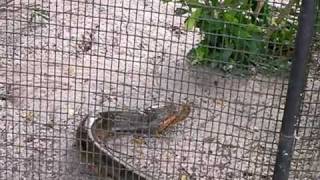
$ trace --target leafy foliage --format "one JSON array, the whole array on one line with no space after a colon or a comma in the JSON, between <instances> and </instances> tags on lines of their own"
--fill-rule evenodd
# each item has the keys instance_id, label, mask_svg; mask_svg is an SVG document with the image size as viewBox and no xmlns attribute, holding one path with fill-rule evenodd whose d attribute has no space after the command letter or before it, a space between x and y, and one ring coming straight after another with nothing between
<instances>
[{"instance_id":1,"label":"leafy foliage","mask_svg":"<svg viewBox=\"0 0 320 180\"><path fill-rule=\"evenodd\" d=\"M297 2L296 0L291 1L285 8L277 9L260 0L225 0L222 2L218 0L207 0L203 1L197 0L165 0L166 2L175 1L182 4L182 7L176 9L176 15L189 14L184 24L187 30L191 30L198 29L202 36L201 42L189 52L189 57L193 65L200 64L206 64L229 72L239 70L263 70L272 71L287 70L292 52L297 26L294 19L295 16L291 16L293 7Z\"/></svg>"}]
</instances>

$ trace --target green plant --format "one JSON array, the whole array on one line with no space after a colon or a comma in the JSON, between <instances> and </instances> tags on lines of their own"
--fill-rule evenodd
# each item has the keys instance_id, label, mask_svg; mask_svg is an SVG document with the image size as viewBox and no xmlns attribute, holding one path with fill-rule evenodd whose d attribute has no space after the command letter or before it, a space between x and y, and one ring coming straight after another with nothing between
<instances>
[{"instance_id":1,"label":"green plant","mask_svg":"<svg viewBox=\"0 0 320 180\"><path fill-rule=\"evenodd\" d=\"M280 9L273 7L261 0L225 0L222 2L218 0L165 0L165 2L175 1L182 4L182 7L176 9L176 15L189 14L184 24L187 30L191 30L198 29L202 35L202 39L198 45L187 54L193 65L200 64L204 64L221 69L225 71L233 72L237 70L264 70L272 72L289 68L289 61L292 54L297 25L294 16L290 19L294 5L299 1L293 0L284 8Z\"/></svg>"}]
</instances>

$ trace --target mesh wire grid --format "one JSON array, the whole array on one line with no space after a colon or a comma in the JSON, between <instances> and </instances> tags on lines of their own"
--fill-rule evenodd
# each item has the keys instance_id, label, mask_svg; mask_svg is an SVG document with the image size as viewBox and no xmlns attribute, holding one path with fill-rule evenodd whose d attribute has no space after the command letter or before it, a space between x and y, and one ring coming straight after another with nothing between
<instances>
[{"instance_id":1,"label":"mesh wire grid","mask_svg":"<svg viewBox=\"0 0 320 180\"><path fill-rule=\"evenodd\" d=\"M277 151L277 145L286 96L288 79L286 72L280 72L284 76L256 73L249 76L242 76L244 66L255 72L259 71L258 66L268 70L281 69L277 64L268 64L268 60L283 56L279 50L293 47L293 44L283 44L275 42L268 52L248 51L244 42L264 42L254 37L241 37L239 32L248 27L240 18L238 22L226 22L208 19L201 24L211 22L218 26L226 23L228 28L206 31L186 30L185 23L188 15L177 15L177 9L181 10L181 3L152 0L115 1L71 0L13 0L0 2L0 50L1 114L0 179L94 179L100 176L107 176L99 168L112 172L112 168L106 168L102 158L91 163L90 152L79 153L75 145L77 141L76 134L78 127L87 115L108 111L124 111L142 109L155 105L162 105L170 101L178 105L191 101L191 113L186 119L170 129L161 137L149 137L137 138L134 134L115 139L112 151L116 151L119 158L138 173L157 179L271 179ZM311 65L297 129L297 137L290 179L310 179L319 175L319 108L319 89L320 83L315 66ZM231 69L231 73L215 69L209 64L203 66L191 65L188 59L192 48L196 47L205 37L216 38L213 43L201 46L210 50L213 55L219 52L237 52L227 56L235 61L227 61L222 57L205 56L201 61L207 63L213 61L225 70ZM312 52L316 64L318 36L316 32ZM288 1L268 2L273 7L284 7ZM271 14L264 10L260 12L265 16L277 14L277 9L272 9ZM254 66L248 62L248 57L257 59L258 65ZM227 10L222 7L209 7L218 13ZM238 8L229 8L227 12L242 13ZM227 42L236 42L232 48L225 46ZM234 63L237 59L243 63L239 65ZM241 74L232 74L239 69ZM293 21L298 20L293 16Z\"/></svg>"},{"instance_id":2,"label":"mesh wire grid","mask_svg":"<svg viewBox=\"0 0 320 180\"><path fill-rule=\"evenodd\" d=\"M301 105L301 112L300 117L298 121L296 133L298 140L295 148L292 165L292 172L291 174L293 179L315 179L319 178L319 161L320 163L319 154L319 143L317 139L319 139L319 97L319 66L319 53L318 51L319 47L318 43L319 39L319 21L320 17L319 10L320 5L318 1L315 1L317 6L315 27L315 33L313 37L313 43L311 47L311 61L309 65L309 72L306 78L306 84L303 101ZM303 168L298 166L303 165Z\"/></svg>"}]
</instances>

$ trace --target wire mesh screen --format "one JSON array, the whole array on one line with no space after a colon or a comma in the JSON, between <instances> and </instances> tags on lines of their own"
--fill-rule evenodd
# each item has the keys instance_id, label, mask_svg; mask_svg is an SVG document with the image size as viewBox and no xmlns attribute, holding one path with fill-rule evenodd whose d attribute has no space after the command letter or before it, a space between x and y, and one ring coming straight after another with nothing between
<instances>
[{"instance_id":1,"label":"wire mesh screen","mask_svg":"<svg viewBox=\"0 0 320 180\"><path fill-rule=\"evenodd\" d=\"M0 126L0 179L94 179L98 178L123 180L128 179L207 179L272 179L282 118L286 97L289 71L297 26L299 1L210 1L116 0L0 0L0 111L1 115ZM318 36L316 32L313 50L313 59L309 74L297 130L297 139L290 179L309 179L319 176L319 102L320 82L316 67Z\"/></svg>"},{"instance_id":2,"label":"wire mesh screen","mask_svg":"<svg viewBox=\"0 0 320 180\"><path fill-rule=\"evenodd\" d=\"M313 41L311 49L311 61L309 64L309 72L307 78L304 97L301 107L301 115L298 121L296 133L297 142L294 153L292 165L292 176L296 179L320 179L319 170L319 164L320 160L319 151L319 109L319 92L320 88L319 83L320 62L319 55L319 51L320 15L319 13L320 5L318 1L316 1L316 12L315 33L313 37Z\"/></svg>"}]
</instances>

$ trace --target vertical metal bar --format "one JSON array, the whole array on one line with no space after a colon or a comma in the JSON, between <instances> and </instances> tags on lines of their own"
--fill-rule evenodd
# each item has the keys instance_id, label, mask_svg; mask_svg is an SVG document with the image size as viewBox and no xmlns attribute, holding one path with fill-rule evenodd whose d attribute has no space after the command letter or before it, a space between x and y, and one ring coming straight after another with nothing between
<instances>
[{"instance_id":1,"label":"vertical metal bar","mask_svg":"<svg viewBox=\"0 0 320 180\"><path fill-rule=\"evenodd\" d=\"M290 77L284 114L283 118L278 147L278 151L275 166L273 180L287 180L289 177L290 164L291 162L293 152L295 136L294 135L296 122L299 115L300 105L305 84L306 67L309 57L309 53L310 45L312 40L314 24L315 8L315 4L314 0L302 0L301 10L300 10L298 31L296 36L295 49L295 53L293 59L292 68L290 73Z\"/></svg>"}]
</instances>

